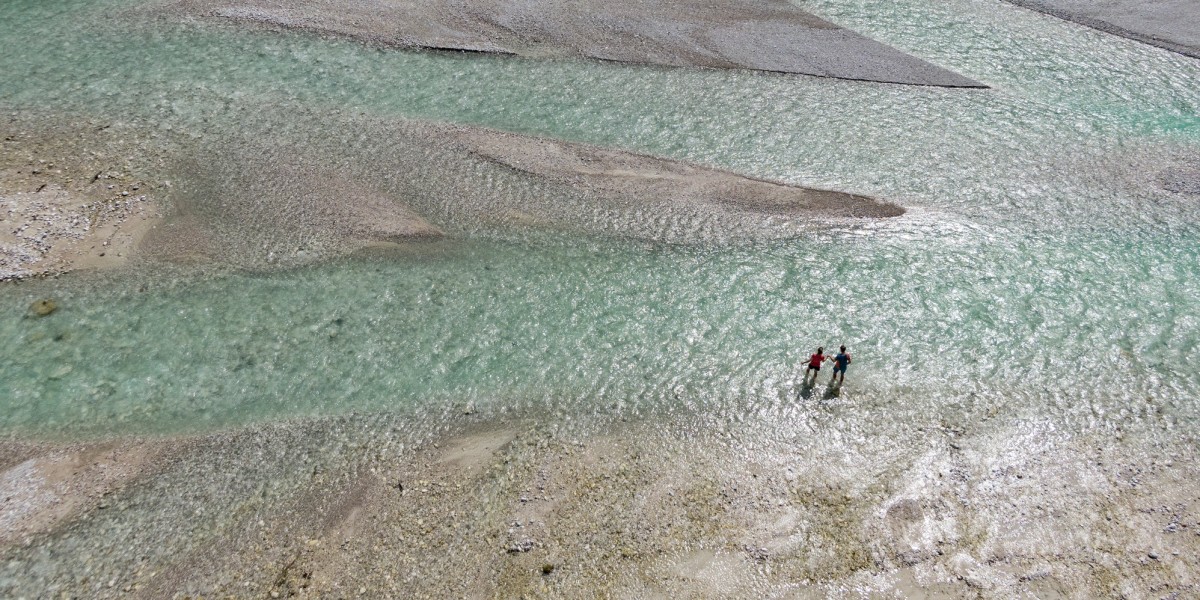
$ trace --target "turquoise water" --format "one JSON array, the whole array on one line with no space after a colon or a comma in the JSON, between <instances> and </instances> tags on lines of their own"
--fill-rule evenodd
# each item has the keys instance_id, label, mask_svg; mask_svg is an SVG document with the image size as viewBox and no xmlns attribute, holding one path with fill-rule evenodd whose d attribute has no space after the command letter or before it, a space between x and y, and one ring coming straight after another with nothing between
<instances>
[{"instance_id":1,"label":"turquoise water","mask_svg":"<svg viewBox=\"0 0 1200 600\"><path fill-rule=\"evenodd\" d=\"M33 108L133 121L194 138L197 147L221 147L254 130L296 140L364 138L362 146L329 160L370 160L373 131L340 131L340 120L296 119L328 112L462 122L625 148L730 168L746 174L885 197L911 209L903 218L881 223L835 223L789 239L756 242L709 239L704 224L679 215L661 226L692 243L660 244L566 234L499 231L437 213L454 238L415 252L266 273L87 273L0 287L0 430L48 435L204 430L282 418L366 410L451 413L472 402L480 411L541 410L574 414L700 409L724 415L796 401L799 366L816 345L848 344L856 360L840 400L876 404L892 418L923 410L960 418L999 411L1050 417L1074 427L1110 427L1154 416L1194 433L1200 389L1200 197L1162 189L1161 172L1200 164L1200 62L1001 4L831 1L799 3L829 19L993 86L991 90L946 90L748 73L388 51L301 35L169 22L122 10L136 3L8 2L0 10L0 107ZM25 318L27 304L49 294L63 307L45 320Z\"/></svg>"}]
</instances>

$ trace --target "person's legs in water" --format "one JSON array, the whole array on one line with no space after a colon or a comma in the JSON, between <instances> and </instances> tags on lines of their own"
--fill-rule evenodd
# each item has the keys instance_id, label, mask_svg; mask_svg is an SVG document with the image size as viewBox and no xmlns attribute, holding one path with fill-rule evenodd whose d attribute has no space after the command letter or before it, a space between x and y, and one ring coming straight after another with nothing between
<instances>
[{"instance_id":1,"label":"person's legs in water","mask_svg":"<svg viewBox=\"0 0 1200 600\"><path fill-rule=\"evenodd\" d=\"M821 364L825 359L823 355L823 347L818 347L816 352L810 357L805 375L804 381L807 385L809 375L812 374L812 381L815 386L819 372Z\"/></svg>"},{"instance_id":2,"label":"person's legs in water","mask_svg":"<svg viewBox=\"0 0 1200 600\"><path fill-rule=\"evenodd\" d=\"M844 375L851 360L845 346L841 346L839 352L834 359L834 366L830 381L831 386L837 379L839 386L844 382Z\"/></svg>"}]
</instances>

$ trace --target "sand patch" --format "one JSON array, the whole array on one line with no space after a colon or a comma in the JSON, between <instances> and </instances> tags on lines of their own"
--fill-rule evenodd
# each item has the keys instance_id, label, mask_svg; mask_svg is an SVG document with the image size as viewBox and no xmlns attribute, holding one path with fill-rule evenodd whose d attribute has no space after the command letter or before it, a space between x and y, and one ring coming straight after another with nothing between
<instances>
[{"instance_id":1,"label":"sand patch","mask_svg":"<svg viewBox=\"0 0 1200 600\"><path fill-rule=\"evenodd\" d=\"M184 160L178 168L184 183L173 198L174 209L164 223L146 239L142 250L147 257L178 263L222 263L242 267L288 267L346 255L365 249L443 237L443 232L416 213L399 198L370 179L360 179L328 168L322 161L302 154L270 155L268 160L252 157L252 153L230 152L231 158L206 157Z\"/></svg>"},{"instance_id":2,"label":"sand patch","mask_svg":"<svg viewBox=\"0 0 1200 600\"><path fill-rule=\"evenodd\" d=\"M453 138L471 153L513 169L591 190L604 191L620 196L672 204L707 207L711 211L722 208L780 216L812 216L824 218L883 218L899 216L905 212L899 206L860 195L795 186L749 178L735 173L624 151L481 129L452 129Z\"/></svg>"},{"instance_id":3,"label":"sand patch","mask_svg":"<svg viewBox=\"0 0 1200 600\"><path fill-rule=\"evenodd\" d=\"M448 468L454 468L470 471L477 470L496 458L516 436L516 431L509 429L500 430L478 433L448 440L440 445L444 450L443 454L437 459L436 464L442 465Z\"/></svg>"},{"instance_id":4,"label":"sand patch","mask_svg":"<svg viewBox=\"0 0 1200 600\"><path fill-rule=\"evenodd\" d=\"M248 131L244 139L231 139L214 149L195 150L174 162L169 216L139 243L138 257L184 264L215 264L253 270L294 267L352 254L421 251L419 246L436 240L469 238L479 233L525 236L530 229L675 243L787 238L805 235L811 227L834 220L891 218L905 213L903 207L862 195L762 180L720 169L626 151L468 126L384 118L320 115L322 123L344 121L332 134L297 129L282 138L273 133Z\"/></svg>"},{"instance_id":5,"label":"sand patch","mask_svg":"<svg viewBox=\"0 0 1200 600\"><path fill-rule=\"evenodd\" d=\"M47 446L18 448L0 446L9 457L29 457L17 463L8 465L0 475L0 501L4 504L0 514L0 547L18 543L59 527L65 522L84 512L109 509L113 502L111 496L148 472L165 454L165 449L158 444L134 442L62 447Z\"/></svg>"},{"instance_id":6,"label":"sand patch","mask_svg":"<svg viewBox=\"0 0 1200 600\"><path fill-rule=\"evenodd\" d=\"M978 83L840 27L783 0L753 0L731 3L625 0L588 4L555 0L529 0L514 3L489 0L464 4L447 0L356 0L352 1L308 0L283 4L266 0L179 0L162 9L169 14L239 22L343 36L387 46L548 57L581 56L602 60L681 67L737 68L883 82L958 87L985 87Z\"/></svg>"},{"instance_id":7,"label":"sand patch","mask_svg":"<svg viewBox=\"0 0 1200 600\"><path fill-rule=\"evenodd\" d=\"M161 222L166 185L155 174L161 157L144 135L126 126L24 116L9 118L0 128L0 267L0 281L58 274L76 269L113 267L127 262L146 233Z\"/></svg>"},{"instance_id":8,"label":"sand patch","mask_svg":"<svg viewBox=\"0 0 1200 600\"><path fill-rule=\"evenodd\" d=\"M1200 58L1200 29L1195 26L1200 17L1200 6L1191 0L1009 0L1013 4L1032 9L1108 33L1124 37L1196 58Z\"/></svg>"}]
</instances>

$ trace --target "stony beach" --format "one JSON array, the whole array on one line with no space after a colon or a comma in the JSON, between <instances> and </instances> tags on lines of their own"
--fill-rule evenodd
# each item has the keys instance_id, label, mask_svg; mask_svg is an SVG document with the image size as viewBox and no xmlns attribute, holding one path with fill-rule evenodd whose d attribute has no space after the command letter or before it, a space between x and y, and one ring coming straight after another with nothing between
<instances>
[{"instance_id":1,"label":"stony beach","mask_svg":"<svg viewBox=\"0 0 1200 600\"><path fill-rule=\"evenodd\" d=\"M594 422L477 414L472 406L446 407L459 415L435 433L418 433L412 422L385 415L350 416L170 439L122 439L83 443L3 443L0 592L16 599L35 589L53 596L158 598L489 597L885 597L1002 598L1183 597L1200 590L1200 504L1193 444L1142 444L1093 436L1048 436L996 422L969 428L931 421L891 438L844 437L840 444L809 433L817 422L848 422L871 410L834 400L779 405L773 413L724 424L685 414ZM80 554L72 548L101 534L111 541L105 552ZM920 446L916 461L904 454Z\"/></svg>"},{"instance_id":2,"label":"stony beach","mask_svg":"<svg viewBox=\"0 0 1200 600\"><path fill-rule=\"evenodd\" d=\"M168 193L168 184L161 180L161 154L150 149L148 133L118 122L72 119L57 115L14 113L0 120L0 213L4 216L0 233L0 281L58 274L80 268L113 267L128 261L147 232L161 222L165 212L163 200Z\"/></svg>"}]
</instances>

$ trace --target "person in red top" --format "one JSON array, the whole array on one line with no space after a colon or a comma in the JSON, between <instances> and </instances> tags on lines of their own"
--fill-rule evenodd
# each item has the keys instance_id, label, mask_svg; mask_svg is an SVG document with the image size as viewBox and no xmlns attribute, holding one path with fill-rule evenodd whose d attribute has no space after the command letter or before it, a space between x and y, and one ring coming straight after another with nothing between
<instances>
[{"instance_id":1,"label":"person in red top","mask_svg":"<svg viewBox=\"0 0 1200 600\"><path fill-rule=\"evenodd\" d=\"M830 358L823 355L823 347L818 347L816 353L812 354L810 357L805 375L804 380L807 383L810 373L813 377L814 384L822 364Z\"/></svg>"}]
</instances>

